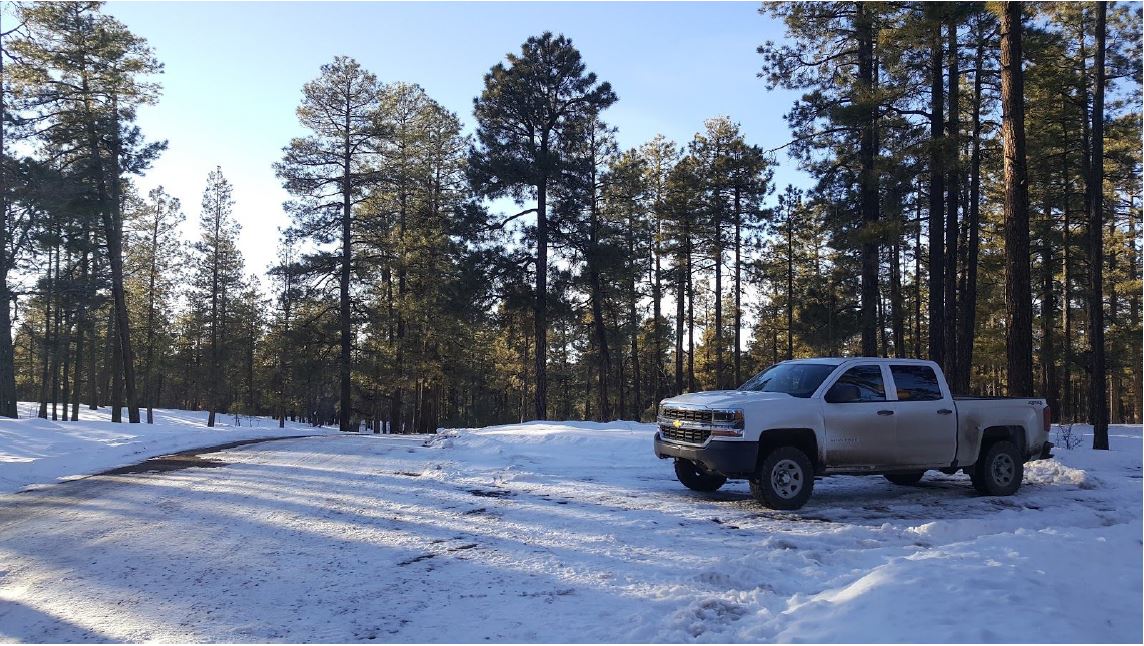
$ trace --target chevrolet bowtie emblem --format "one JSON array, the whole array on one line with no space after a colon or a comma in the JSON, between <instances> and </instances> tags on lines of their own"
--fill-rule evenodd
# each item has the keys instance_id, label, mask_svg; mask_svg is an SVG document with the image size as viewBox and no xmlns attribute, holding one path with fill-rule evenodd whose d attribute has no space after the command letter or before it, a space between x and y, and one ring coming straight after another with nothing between
<instances>
[{"instance_id":1,"label":"chevrolet bowtie emblem","mask_svg":"<svg viewBox=\"0 0 1144 646\"><path fill-rule=\"evenodd\" d=\"M672 423L675 428L679 428L682 426L682 422L680 420L676 420Z\"/></svg>"}]
</instances>

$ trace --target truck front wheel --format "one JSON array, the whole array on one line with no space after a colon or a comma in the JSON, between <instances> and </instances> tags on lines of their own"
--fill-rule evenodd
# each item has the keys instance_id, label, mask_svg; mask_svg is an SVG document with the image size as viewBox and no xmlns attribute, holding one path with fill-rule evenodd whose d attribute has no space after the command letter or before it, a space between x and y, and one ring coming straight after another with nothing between
<instances>
[{"instance_id":1,"label":"truck front wheel","mask_svg":"<svg viewBox=\"0 0 1144 646\"><path fill-rule=\"evenodd\" d=\"M970 475L973 486L980 494L996 496L1006 496L1014 494L1021 485L1023 477L1023 461L1016 445L1012 441L1002 440L991 443L973 467Z\"/></svg>"},{"instance_id":2,"label":"truck front wheel","mask_svg":"<svg viewBox=\"0 0 1144 646\"><path fill-rule=\"evenodd\" d=\"M787 446L774 449L766 456L754 477L749 482L752 495L765 506L779 510L792 510L800 508L806 503L812 492L814 481L814 474L812 462L803 451L794 447Z\"/></svg>"},{"instance_id":3,"label":"truck front wheel","mask_svg":"<svg viewBox=\"0 0 1144 646\"><path fill-rule=\"evenodd\" d=\"M721 475L704 471L693 462L683 459L675 459L675 472L678 480L689 489L702 492L714 492L726 483L726 478Z\"/></svg>"}]
</instances>

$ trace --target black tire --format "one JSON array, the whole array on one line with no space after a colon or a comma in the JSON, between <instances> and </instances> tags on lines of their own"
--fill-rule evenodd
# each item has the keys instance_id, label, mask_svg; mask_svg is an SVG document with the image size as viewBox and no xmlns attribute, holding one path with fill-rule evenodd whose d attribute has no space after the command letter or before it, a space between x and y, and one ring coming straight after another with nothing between
<instances>
[{"instance_id":1,"label":"black tire","mask_svg":"<svg viewBox=\"0 0 1144 646\"><path fill-rule=\"evenodd\" d=\"M884 477L890 482L897 485L908 486L916 485L925 476L923 471L915 472L897 473L885 474Z\"/></svg>"},{"instance_id":2,"label":"black tire","mask_svg":"<svg viewBox=\"0 0 1144 646\"><path fill-rule=\"evenodd\" d=\"M701 492L714 492L724 485L727 480L724 476L704 471L693 462L683 459L675 459L675 472L678 480L689 489Z\"/></svg>"},{"instance_id":3,"label":"black tire","mask_svg":"<svg viewBox=\"0 0 1144 646\"><path fill-rule=\"evenodd\" d=\"M814 481L813 465L807 455L798 448L787 446L774 449L764 458L755 477L750 480L750 489L753 497L768 508L779 510L791 510L798 509L805 505L812 493Z\"/></svg>"},{"instance_id":4,"label":"black tire","mask_svg":"<svg viewBox=\"0 0 1144 646\"><path fill-rule=\"evenodd\" d=\"M1023 459L1016 445L1009 440L1001 440L988 445L970 473L972 485L980 494L994 496L1008 496L1014 494L1019 488L1023 479Z\"/></svg>"}]
</instances>

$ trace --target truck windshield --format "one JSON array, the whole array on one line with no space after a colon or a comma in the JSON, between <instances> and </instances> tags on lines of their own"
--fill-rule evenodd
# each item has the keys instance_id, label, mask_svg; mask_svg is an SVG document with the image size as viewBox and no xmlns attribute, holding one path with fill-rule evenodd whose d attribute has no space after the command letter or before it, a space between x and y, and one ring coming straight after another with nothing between
<instances>
[{"instance_id":1,"label":"truck windshield","mask_svg":"<svg viewBox=\"0 0 1144 646\"><path fill-rule=\"evenodd\" d=\"M775 392L788 394L795 397L809 398L839 364L807 363L781 363L770 367L746 382L738 389L742 391Z\"/></svg>"}]
</instances>

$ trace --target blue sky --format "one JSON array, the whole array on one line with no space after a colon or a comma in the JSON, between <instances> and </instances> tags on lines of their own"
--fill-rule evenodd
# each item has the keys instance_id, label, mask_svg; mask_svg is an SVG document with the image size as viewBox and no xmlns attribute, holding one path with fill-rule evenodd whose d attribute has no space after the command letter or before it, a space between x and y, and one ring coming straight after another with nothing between
<instances>
[{"instance_id":1,"label":"blue sky","mask_svg":"<svg viewBox=\"0 0 1144 646\"><path fill-rule=\"evenodd\" d=\"M166 68L161 80L164 91L158 106L142 108L138 121L149 138L169 140L169 148L139 183L144 190L160 183L182 200L190 235L196 226L205 175L218 164L235 186L236 214L243 227L241 244L250 270L260 271L274 258L278 227L288 223L280 205L287 197L270 168L292 136L302 134L294 115L302 86L336 55L351 55L384 81L416 82L473 128L472 99L479 94L484 73L527 38L548 29L571 37L590 69L612 84L620 99L604 116L617 127L620 146L633 147L661 133L681 143L690 139L708 116L727 115L740 123L749 142L771 149L786 142L789 133L782 116L797 96L790 92L768 92L756 75L762 62L754 47L768 39L782 39L782 26L758 13L758 2L585 3L149 2L109 2L105 9L149 41ZM781 153L777 184L806 182Z\"/></svg>"}]
</instances>

